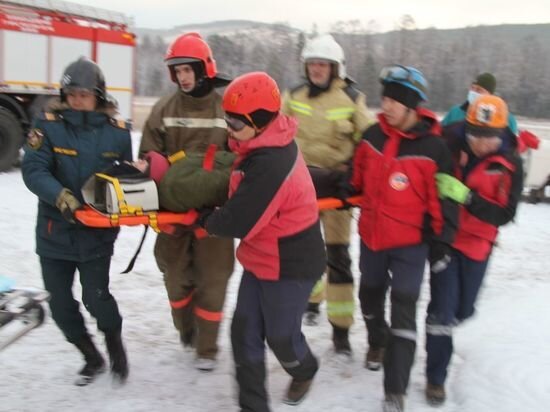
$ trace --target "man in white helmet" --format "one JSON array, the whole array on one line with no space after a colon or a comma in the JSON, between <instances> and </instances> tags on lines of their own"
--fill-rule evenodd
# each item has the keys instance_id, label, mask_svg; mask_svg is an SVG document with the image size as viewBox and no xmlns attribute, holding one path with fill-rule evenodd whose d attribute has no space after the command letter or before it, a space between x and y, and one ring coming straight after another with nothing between
<instances>
[{"instance_id":1,"label":"man in white helmet","mask_svg":"<svg viewBox=\"0 0 550 412\"><path fill-rule=\"evenodd\" d=\"M310 169L337 175L347 171L356 145L359 141L362 133L371 123L371 116L366 105L366 96L355 88L352 81L346 76L344 51L331 35L322 35L307 42L302 52L306 79L304 83L285 93L283 111L299 119L299 125L296 140ZM350 239L350 227L352 215L351 210L330 210L321 213L328 258L326 297L328 318L333 328L333 340L335 352L348 355L352 354L348 336L353 321L354 306L353 279L351 268L351 261L348 250ZM324 282L320 281L314 288L311 295L305 322L311 325L317 324L319 305L325 294Z\"/></svg>"}]
</instances>

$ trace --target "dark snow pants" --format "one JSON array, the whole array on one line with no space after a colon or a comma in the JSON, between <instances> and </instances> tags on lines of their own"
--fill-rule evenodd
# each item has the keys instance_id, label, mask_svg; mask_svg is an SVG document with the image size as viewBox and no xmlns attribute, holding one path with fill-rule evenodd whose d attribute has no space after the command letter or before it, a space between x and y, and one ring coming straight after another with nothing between
<instances>
[{"instance_id":1,"label":"dark snow pants","mask_svg":"<svg viewBox=\"0 0 550 412\"><path fill-rule=\"evenodd\" d=\"M427 309L426 330L426 343L427 359L426 372L428 382L432 384L443 385L446 379L448 366L452 355L453 349L452 331L454 326L473 315L475 310L474 306L488 265L488 259L484 261L474 261L457 251L453 251L452 258L447 268L443 271L436 274L432 273L430 281L431 299Z\"/></svg>"},{"instance_id":2,"label":"dark snow pants","mask_svg":"<svg viewBox=\"0 0 550 412\"><path fill-rule=\"evenodd\" d=\"M318 368L318 361L313 355L301 331L302 317L307 305L310 292L317 279L285 279L277 281L261 281L248 271L243 272L231 328L231 336L233 352L236 368L236 377L239 387L239 403L242 412L269 412L267 391L265 385L266 376L265 353L265 341L269 346L282 366L294 379L303 381L312 379Z\"/></svg>"},{"instance_id":3,"label":"dark snow pants","mask_svg":"<svg viewBox=\"0 0 550 412\"><path fill-rule=\"evenodd\" d=\"M49 303L53 319L66 337L69 342L74 343L78 342L87 332L84 320L79 308L79 303L74 299L72 288L76 270L78 270L82 291L82 302L91 315L97 320L98 329L105 332L120 330L122 321L116 301L109 291L109 283L110 255L86 262L79 262L41 257L40 260L45 288L51 295Z\"/></svg>"},{"instance_id":4,"label":"dark snow pants","mask_svg":"<svg viewBox=\"0 0 550 412\"><path fill-rule=\"evenodd\" d=\"M422 244L413 246L390 249L374 252L361 242L360 266L361 274L361 279L359 296L363 315L367 329L369 346L376 349L385 348L384 364L384 388L386 393L399 394L405 394L407 389L411 370L414 359L416 346L416 305L419 295L428 252L428 245ZM387 325L385 318L385 302L387 289L391 287L391 327Z\"/></svg>"}]
</instances>

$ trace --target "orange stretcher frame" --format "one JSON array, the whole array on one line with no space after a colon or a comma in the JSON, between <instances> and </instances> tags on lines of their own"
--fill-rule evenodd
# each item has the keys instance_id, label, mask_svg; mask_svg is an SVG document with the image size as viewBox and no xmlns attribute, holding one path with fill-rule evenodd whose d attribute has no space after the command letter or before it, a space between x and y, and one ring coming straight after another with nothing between
<instances>
[{"instance_id":1,"label":"orange stretcher frame","mask_svg":"<svg viewBox=\"0 0 550 412\"><path fill-rule=\"evenodd\" d=\"M86 226L101 228L106 228L124 226L131 226L148 225L154 228L165 225L192 225L196 220L198 216L198 212L193 209L187 212L181 213L165 211L152 211L134 215L114 214L109 214L103 213L89 206L85 206L84 208L75 212L76 219ZM341 199L333 198L322 198L318 200L319 210L326 210L342 208L344 204ZM360 202L360 196L355 196L347 199L346 201L353 206L358 206Z\"/></svg>"}]
</instances>

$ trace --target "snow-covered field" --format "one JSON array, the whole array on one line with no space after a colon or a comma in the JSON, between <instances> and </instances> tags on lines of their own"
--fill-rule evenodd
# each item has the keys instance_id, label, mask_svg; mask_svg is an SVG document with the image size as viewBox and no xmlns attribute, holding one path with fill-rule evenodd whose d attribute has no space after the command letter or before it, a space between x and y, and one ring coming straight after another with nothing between
<instances>
[{"instance_id":1,"label":"snow-covered field","mask_svg":"<svg viewBox=\"0 0 550 412\"><path fill-rule=\"evenodd\" d=\"M108 373L88 387L80 388L72 384L82 360L76 349L66 342L51 319L0 353L0 411L107 411L126 412L176 410L188 412L212 412L237 410L228 327L235 301L241 269L237 267L230 284L220 339L220 366L213 373L202 373L192 368L193 354L182 349L172 324L162 279L152 255L154 235L149 235L133 272L124 275L120 274L135 251L142 233L142 228L124 228L117 242L112 266L111 285L124 317L124 335L131 367L129 380L124 387L113 387ZM423 348L424 315L429 291L424 284L418 315L420 337L407 400L407 410L422 412L517 412L550 411L550 270L548 265L550 238L550 204L521 204L516 221L502 230L479 301L477 316L457 329L455 344L456 350L448 384L448 402L436 410L425 403L423 395L425 354ZM327 411L333 412L380 411L383 396L382 373L369 371L362 366L367 342L365 328L358 309L351 336L354 353L352 360L340 358L331 351L330 326L325 318L319 326L303 328L313 350L320 357L321 367L308 398L295 408L281 403L289 378L270 353L269 358L269 391L274 412ZM24 187L19 169L0 175L3 217L0 221L0 274L14 278L20 287L42 287L39 265L34 250L34 229L37 199ZM352 248L355 275L358 276L358 238L355 233ZM88 325L103 349L102 339L91 320ZM79 295L79 286L75 284L75 294Z\"/></svg>"}]
</instances>

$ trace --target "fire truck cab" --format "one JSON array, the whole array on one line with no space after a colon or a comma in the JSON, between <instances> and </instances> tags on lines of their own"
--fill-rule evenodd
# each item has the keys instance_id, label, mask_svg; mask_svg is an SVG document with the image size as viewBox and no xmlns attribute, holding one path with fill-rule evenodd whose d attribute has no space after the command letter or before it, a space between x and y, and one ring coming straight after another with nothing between
<instances>
[{"instance_id":1,"label":"fire truck cab","mask_svg":"<svg viewBox=\"0 0 550 412\"><path fill-rule=\"evenodd\" d=\"M105 75L108 94L117 101L121 118L130 121L135 74L135 36L129 30L130 20L121 13L58 0L14 0L0 2L0 172L9 169L16 160L34 116L39 113L50 98L59 94L59 82L65 67L82 55L98 63Z\"/></svg>"}]
</instances>

